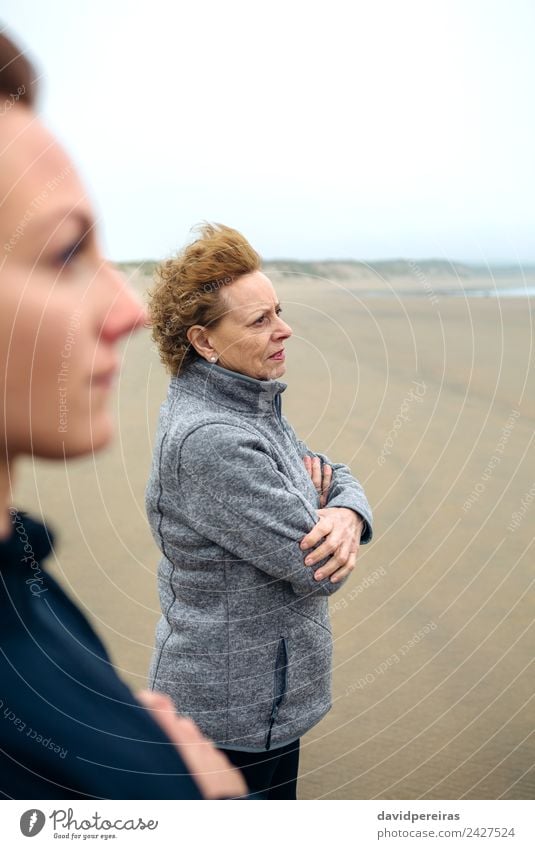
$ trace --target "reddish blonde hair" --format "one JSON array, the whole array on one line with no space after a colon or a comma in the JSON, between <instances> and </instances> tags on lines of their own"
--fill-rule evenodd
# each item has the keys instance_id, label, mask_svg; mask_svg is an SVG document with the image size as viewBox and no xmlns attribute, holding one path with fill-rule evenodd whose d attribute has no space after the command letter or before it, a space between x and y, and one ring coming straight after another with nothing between
<instances>
[{"instance_id":1,"label":"reddish blonde hair","mask_svg":"<svg viewBox=\"0 0 535 849\"><path fill-rule=\"evenodd\" d=\"M193 229L200 230L200 236L181 250L177 255L161 263L155 271L156 283L149 292L149 313L152 329L152 337L158 348L161 361L171 375L178 375L182 369L198 355L186 336L188 329L194 325L213 326L221 319L228 309L222 289L240 276L261 269L261 258L240 232L221 224L204 222Z\"/></svg>"}]
</instances>

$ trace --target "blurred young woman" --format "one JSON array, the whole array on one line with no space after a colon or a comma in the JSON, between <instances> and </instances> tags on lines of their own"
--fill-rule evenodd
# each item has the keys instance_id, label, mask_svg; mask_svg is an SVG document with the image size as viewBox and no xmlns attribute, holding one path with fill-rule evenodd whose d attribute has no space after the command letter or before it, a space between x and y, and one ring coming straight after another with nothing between
<instances>
[{"instance_id":1,"label":"blurred young woman","mask_svg":"<svg viewBox=\"0 0 535 849\"><path fill-rule=\"evenodd\" d=\"M190 798L239 796L247 791L240 775L188 719L177 718L168 698L146 693L143 707L116 674L105 648L85 617L46 570L44 562L54 544L55 532L11 504L18 459L24 454L60 460L86 454L107 445L114 431L109 411L110 391L119 365L117 342L145 322L144 310L123 279L101 254L90 202L71 162L34 112L34 69L5 35L0 35L0 253L0 388L2 407L0 442L0 797L21 799L74 798Z\"/></svg>"}]
</instances>

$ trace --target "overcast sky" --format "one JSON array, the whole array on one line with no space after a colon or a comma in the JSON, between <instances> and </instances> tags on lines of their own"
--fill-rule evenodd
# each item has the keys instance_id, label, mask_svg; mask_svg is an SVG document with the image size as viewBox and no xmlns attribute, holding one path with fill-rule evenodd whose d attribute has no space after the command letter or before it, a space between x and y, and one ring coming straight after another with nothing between
<instances>
[{"instance_id":1,"label":"overcast sky","mask_svg":"<svg viewBox=\"0 0 535 849\"><path fill-rule=\"evenodd\" d=\"M351 258L436 257L479 262L534 262L535 134L535 4L530 0L393 0L227 2L150 2L46 0L3 0L3 23L29 52L43 75L42 110L45 120L59 134L90 185L108 253L115 260L159 258L176 250L189 238L190 227L204 218L241 229L265 258Z\"/></svg>"}]
</instances>

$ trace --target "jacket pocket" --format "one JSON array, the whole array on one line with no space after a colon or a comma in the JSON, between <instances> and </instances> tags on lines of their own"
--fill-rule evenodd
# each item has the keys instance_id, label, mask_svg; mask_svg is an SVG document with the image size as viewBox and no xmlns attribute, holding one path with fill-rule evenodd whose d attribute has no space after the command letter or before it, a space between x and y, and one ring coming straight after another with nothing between
<instances>
[{"instance_id":1,"label":"jacket pocket","mask_svg":"<svg viewBox=\"0 0 535 849\"><path fill-rule=\"evenodd\" d=\"M287 676L288 662L287 641L285 637L280 637L277 650L274 673L274 693L266 741L266 750L270 750L272 730L278 714L279 708L284 698L287 688Z\"/></svg>"}]
</instances>

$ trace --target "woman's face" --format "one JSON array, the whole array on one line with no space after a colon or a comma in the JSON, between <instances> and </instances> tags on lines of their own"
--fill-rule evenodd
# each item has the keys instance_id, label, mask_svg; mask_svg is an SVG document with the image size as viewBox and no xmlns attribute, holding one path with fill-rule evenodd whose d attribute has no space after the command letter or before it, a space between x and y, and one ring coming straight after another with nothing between
<instances>
[{"instance_id":1,"label":"woman's face","mask_svg":"<svg viewBox=\"0 0 535 849\"><path fill-rule=\"evenodd\" d=\"M280 317L281 309L273 285L267 276L258 270L240 277L220 291L220 295L224 300L228 311L213 329L208 329L206 335L210 345L218 355L218 364L229 369L260 380L277 379L285 373L284 342L292 335L292 328ZM278 353L279 358L272 357Z\"/></svg>"},{"instance_id":2,"label":"woman's face","mask_svg":"<svg viewBox=\"0 0 535 849\"><path fill-rule=\"evenodd\" d=\"M110 389L118 364L117 343L120 337L140 326L145 320L144 310L120 274L102 258L95 232L95 221L86 193L65 153L31 110L19 103L0 117L0 222L0 390L3 407L0 440L4 439L3 457L26 453L52 458L83 454L106 444L113 432L108 406Z\"/></svg>"}]
</instances>

